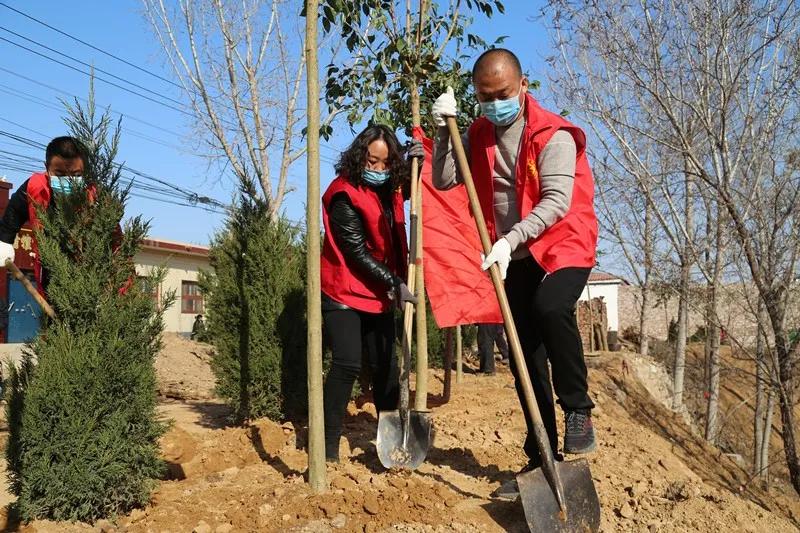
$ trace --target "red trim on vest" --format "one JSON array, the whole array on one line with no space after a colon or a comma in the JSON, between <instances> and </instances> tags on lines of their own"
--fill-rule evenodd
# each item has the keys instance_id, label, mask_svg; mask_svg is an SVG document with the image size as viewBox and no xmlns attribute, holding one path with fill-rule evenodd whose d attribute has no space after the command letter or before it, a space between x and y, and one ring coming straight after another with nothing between
<instances>
[{"instance_id":1,"label":"red trim on vest","mask_svg":"<svg viewBox=\"0 0 800 533\"><path fill-rule=\"evenodd\" d=\"M526 243L532 255L548 274L565 267L583 267L590 268L594 266L598 232L598 224L593 205L594 188L592 174L585 151L586 143L584 131L559 116L542 108L534 98L526 93L526 122L522 137L516 168L516 185L517 205L521 219L525 218L538 203L541 192L537 164L538 156L557 130L566 130L573 136L577 148L576 171L571 204L567 213L563 218L548 228L537 238ZM493 240L497 240L493 204L493 173L496 143L494 124L484 117L479 117L469 128L470 166L484 217Z\"/></svg>"},{"instance_id":2,"label":"red trim on vest","mask_svg":"<svg viewBox=\"0 0 800 533\"><path fill-rule=\"evenodd\" d=\"M388 296L389 289L380 282L350 269L343 254L332 237L329 224L329 211L330 203L335 194L346 193L353 206L362 217L366 234L366 246L375 259L386 264L392 272L404 279L406 275L408 250L406 238L403 198L399 190L393 194L393 203L395 224L392 232L385 217L379 196L374 190L366 186L354 186L346 177L338 176L329 186L322 198L323 208L323 221L325 233L321 257L321 289L328 296L334 300L354 309L367 312L380 313L390 311L394 302Z\"/></svg>"}]
</instances>

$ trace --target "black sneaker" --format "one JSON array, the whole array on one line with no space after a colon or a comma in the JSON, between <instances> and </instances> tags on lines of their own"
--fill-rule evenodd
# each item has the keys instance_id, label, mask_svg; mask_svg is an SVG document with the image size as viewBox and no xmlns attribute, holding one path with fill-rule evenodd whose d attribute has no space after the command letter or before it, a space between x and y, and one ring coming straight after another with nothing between
<instances>
[{"instance_id":1,"label":"black sneaker","mask_svg":"<svg viewBox=\"0 0 800 533\"><path fill-rule=\"evenodd\" d=\"M575 410L565 412L565 424L564 453L571 454L580 454L592 452L596 449L596 444L590 410Z\"/></svg>"},{"instance_id":2,"label":"black sneaker","mask_svg":"<svg viewBox=\"0 0 800 533\"><path fill-rule=\"evenodd\" d=\"M492 493L490 497L508 501L515 501L519 496L519 489L516 475L513 478L505 482L497 489ZM517 474L518 475L528 472L540 467L542 463L538 457L537 459L531 459Z\"/></svg>"}]
</instances>

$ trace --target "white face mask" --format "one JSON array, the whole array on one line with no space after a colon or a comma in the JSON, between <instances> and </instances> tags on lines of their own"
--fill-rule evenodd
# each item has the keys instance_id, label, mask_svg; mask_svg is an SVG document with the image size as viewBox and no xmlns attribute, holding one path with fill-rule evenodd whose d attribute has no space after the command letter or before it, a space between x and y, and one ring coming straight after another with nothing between
<instances>
[{"instance_id":1,"label":"white face mask","mask_svg":"<svg viewBox=\"0 0 800 533\"><path fill-rule=\"evenodd\" d=\"M70 194L75 186L80 185L83 181L83 176L50 176L50 183L52 191L63 194Z\"/></svg>"}]
</instances>

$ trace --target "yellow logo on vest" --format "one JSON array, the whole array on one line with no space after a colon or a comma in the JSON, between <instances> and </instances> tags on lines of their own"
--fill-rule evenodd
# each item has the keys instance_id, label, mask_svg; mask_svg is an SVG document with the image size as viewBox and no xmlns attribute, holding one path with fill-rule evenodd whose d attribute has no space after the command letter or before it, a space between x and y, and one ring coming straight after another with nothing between
<instances>
[{"instance_id":1,"label":"yellow logo on vest","mask_svg":"<svg viewBox=\"0 0 800 533\"><path fill-rule=\"evenodd\" d=\"M537 179L538 177L538 172L535 160L532 159L528 161L527 166L527 174L530 179Z\"/></svg>"}]
</instances>

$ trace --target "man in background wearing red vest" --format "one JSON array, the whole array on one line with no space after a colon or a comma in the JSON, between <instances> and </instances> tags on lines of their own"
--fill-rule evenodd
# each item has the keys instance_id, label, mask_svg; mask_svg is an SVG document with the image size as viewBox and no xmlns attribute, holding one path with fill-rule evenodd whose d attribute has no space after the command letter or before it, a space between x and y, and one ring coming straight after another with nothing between
<instances>
[{"instance_id":1,"label":"man in background wearing red vest","mask_svg":"<svg viewBox=\"0 0 800 533\"><path fill-rule=\"evenodd\" d=\"M528 82L515 55L506 49L492 49L482 54L475 63L472 74L473 84L483 115L474 122L462 139L468 158L482 210L494 245L481 267L485 270L497 262L505 282L511 308L536 396L554 453L559 460L553 389L565 414L564 453L589 453L596 448L591 416L593 403L588 394L587 373L575 313L576 303L584 288L594 263L598 229L593 204L593 180L585 152L585 134L561 116L544 110L527 92ZM433 182L438 189L448 189L460 183L461 178L454 159L445 120L456 115L457 104L450 88L433 103L433 114L439 128L434 154ZM539 467L541 463L529 414L517 378L517 389L528 426L528 435L524 448L529 460L522 472ZM513 479L495 492L496 497L514 499L519 493Z\"/></svg>"},{"instance_id":2,"label":"man in background wearing red vest","mask_svg":"<svg viewBox=\"0 0 800 533\"><path fill-rule=\"evenodd\" d=\"M36 208L47 209L54 193L69 193L73 183L81 180L85 167L85 151L78 140L67 136L54 138L46 147L45 173L35 173L14 192L0 222L0 266L5 265L6 260L14 261L15 253L13 243L20 229L29 221L35 230L38 224ZM43 294L47 283L47 275L42 269L37 247L34 242L34 274L39 292Z\"/></svg>"}]
</instances>

